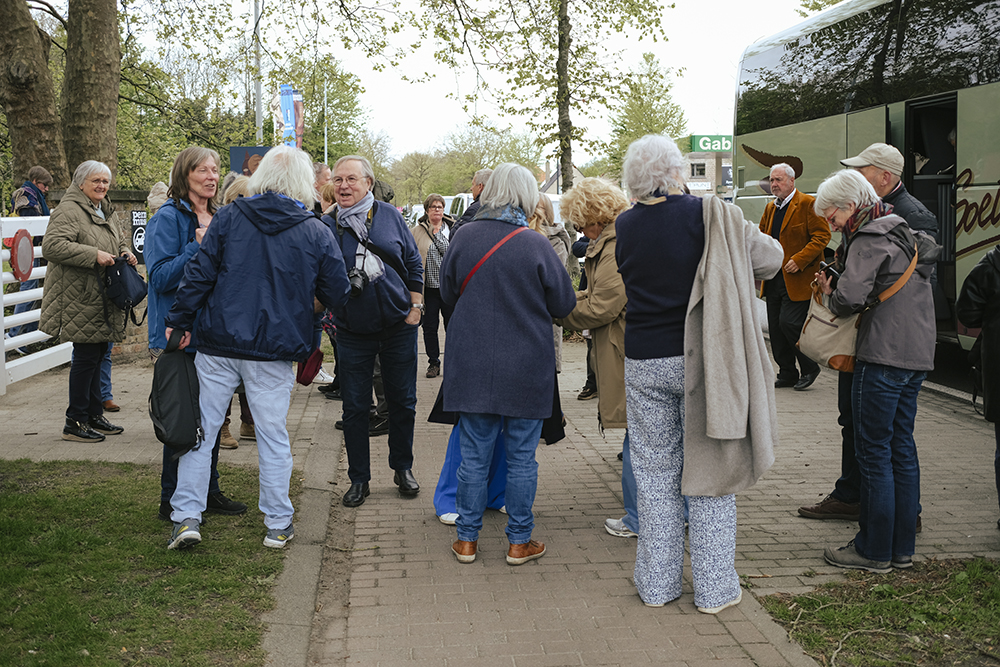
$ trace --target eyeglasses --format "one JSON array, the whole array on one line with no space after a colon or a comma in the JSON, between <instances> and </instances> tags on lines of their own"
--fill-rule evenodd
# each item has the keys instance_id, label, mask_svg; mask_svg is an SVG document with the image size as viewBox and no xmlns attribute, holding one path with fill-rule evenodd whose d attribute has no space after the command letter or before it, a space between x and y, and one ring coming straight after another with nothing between
<instances>
[{"instance_id":1,"label":"eyeglasses","mask_svg":"<svg viewBox=\"0 0 1000 667\"><path fill-rule=\"evenodd\" d=\"M88 182L95 185L100 185L107 186L110 184L110 180L106 179L98 178L90 179Z\"/></svg>"},{"instance_id":2,"label":"eyeglasses","mask_svg":"<svg viewBox=\"0 0 1000 667\"><path fill-rule=\"evenodd\" d=\"M444 207L440 205L435 205L428 207L428 210L444 210Z\"/></svg>"},{"instance_id":3,"label":"eyeglasses","mask_svg":"<svg viewBox=\"0 0 1000 667\"><path fill-rule=\"evenodd\" d=\"M836 213L840 210L839 207L833 207L833 213L825 214L825 218L828 223L832 225L834 222L834 217ZM829 211L829 209L826 210Z\"/></svg>"},{"instance_id":4,"label":"eyeglasses","mask_svg":"<svg viewBox=\"0 0 1000 667\"><path fill-rule=\"evenodd\" d=\"M354 176L350 176L345 179L341 177L334 177L332 180L333 183L338 186L346 182L351 187L355 186L358 182L362 180Z\"/></svg>"}]
</instances>

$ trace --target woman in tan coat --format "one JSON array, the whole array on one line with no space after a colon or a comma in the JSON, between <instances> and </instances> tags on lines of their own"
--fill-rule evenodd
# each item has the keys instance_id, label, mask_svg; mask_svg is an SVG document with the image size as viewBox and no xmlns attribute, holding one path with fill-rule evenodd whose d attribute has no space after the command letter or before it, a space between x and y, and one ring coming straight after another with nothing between
<instances>
[{"instance_id":1,"label":"woman in tan coat","mask_svg":"<svg viewBox=\"0 0 1000 667\"><path fill-rule=\"evenodd\" d=\"M445 214L445 199L439 194L429 194L424 203L425 214L411 230L424 266L424 297L425 313L421 323L428 362L426 377L433 378L439 376L441 365L438 325L441 318L446 331L452 312L452 307L441 300L439 272L443 258L449 246L450 230L455 220Z\"/></svg>"},{"instance_id":2,"label":"woman in tan coat","mask_svg":"<svg viewBox=\"0 0 1000 667\"><path fill-rule=\"evenodd\" d=\"M106 199L111 180L110 168L98 161L85 161L76 170L71 184L51 217L43 242L43 255L50 263L44 285L40 329L50 335L73 343L73 356L69 379L69 402L62 439L83 442L102 442L106 435L121 434L123 429L108 422L103 415L103 404L100 386L100 365L109 342L121 341L124 337L125 313L107 300L102 289L104 267L112 266L117 255L125 256L132 266L138 262L130 252L116 213Z\"/></svg>"},{"instance_id":3,"label":"woman in tan coat","mask_svg":"<svg viewBox=\"0 0 1000 667\"><path fill-rule=\"evenodd\" d=\"M617 186L598 178L584 178L560 199L561 216L572 222L576 229L591 241L586 253L585 270L588 280L587 291L577 292L577 305L572 314L560 321L564 327L576 330L590 329L593 342L590 361L595 373L598 390L598 417L601 428L627 428L624 374L624 344L625 316L627 297L615 256L616 239L615 218L629 206L627 198ZM605 525L606 532L619 537L636 537L638 526L634 477L632 473L627 430L623 445L622 488L626 514L622 519L606 519Z\"/></svg>"}]
</instances>

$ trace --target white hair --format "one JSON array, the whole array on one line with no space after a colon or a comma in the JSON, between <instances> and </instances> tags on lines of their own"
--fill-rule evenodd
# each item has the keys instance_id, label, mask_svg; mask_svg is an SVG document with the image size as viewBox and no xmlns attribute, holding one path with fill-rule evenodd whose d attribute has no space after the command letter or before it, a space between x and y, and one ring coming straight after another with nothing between
<instances>
[{"instance_id":1,"label":"white hair","mask_svg":"<svg viewBox=\"0 0 1000 667\"><path fill-rule=\"evenodd\" d=\"M480 198L483 206L489 208L502 208L508 204L521 209L528 216L532 215L539 200L538 183L527 168L514 163L504 163L496 167L485 186Z\"/></svg>"},{"instance_id":2,"label":"white hair","mask_svg":"<svg viewBox=\"0 0 1000 667\"><path fill-rule=\"evenodd\" d=\"M303 150L294 147L282 145L270 149L263 157L257 169L250 178L248 189L249 195L271 192L280 193L302 202L308 208L312 207L316 200L311 159Z\"/></svg>"},{"instance_id":3,"label":"white hair","mask_svg":"<svg viewBox=\"0 0 1000 667\"><path fill-rule=\"evenodd\" d=\"M476 171L473 177L473 184L476 185L476 184L480 185L485 186L492 174L494 170L487 168Z\"/></svg>"},{"instance_id":4,"label":"white hair","mask_svg":"<svg viewBox=\"0 0 1000 667\"><path fill-rule=\"evenodd\" d=\"M361 163L362 172L364 177L370 180L369 190L374 189L375 177L372 165L368 159L359 155L348 155L342 157L336 161L332 170L334 173L341 164L350 161L356 161Z\"/></svg>"},{"instance_id":5,"label":"white hair","mask_svg":"<svg viewBox=\"0 0 1000 667\"><path fill-rule=\"evenodd\" d=\"M791 166L786 163L779 163L772 166L769 172L769 176L776 170L781 169L785 172L789 180L794 181L796 176L794 170Z\"/></svg>"},{"instance_id":6,"label":"white hair","mask_svg":"<svg viewBox=\"0 0 1000 667\"><path fill-rule=\"evenodd\" d=\"M683 190L686 161L672 138L662 135L647 135L631 143L626 152L622 170L625 184L631 195L637 199L642 200L647 198L657 191L664 191L671 187Z\"/></svg>"},{"instance_id":7,"label":"white hair","mask_svg":"<svg viewBox=\"0 0 1000 667\"><path fill-rule=\"evenodd\" d=\"M857 208L877 202L879 198L870 182L858 171L849 168L835 172L821 183L815 197L814 210L821 218L824 211L831 207L846 208L852 204Z\"/></svg>"},{"instance_id":8,"label":"white hair","mask_svg":"<svg viewBox=\"0 0 1000 667\"><path fill-rule=\"evenodd\" d=\"M112 176L110 168L102 162L94 160L87 160L80 164L75 171L73 176L72 183L78 187L81 187L92 176L96 174L105 174L110 181Z\"/></svg>"}]
</instances>

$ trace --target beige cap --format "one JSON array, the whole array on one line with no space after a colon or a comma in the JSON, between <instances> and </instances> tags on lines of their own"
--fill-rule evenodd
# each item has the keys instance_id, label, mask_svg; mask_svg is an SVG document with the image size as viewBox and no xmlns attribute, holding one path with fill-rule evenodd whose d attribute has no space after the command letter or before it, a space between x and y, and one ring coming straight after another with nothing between
<instances>
[{"instance_id":1,"label":"beige cap","mask_svg":"<svg viewBox=\"0 0 1000 667\"><path fill-rule=\"evenodd\" d=\"M875 143L863 150L858 156L840 161L843 166L858 168L868 166L873 166L891 173L898 177L902 175L904 164L903 155L894 147L884 143Z\"/></svg>"}]
</instances>

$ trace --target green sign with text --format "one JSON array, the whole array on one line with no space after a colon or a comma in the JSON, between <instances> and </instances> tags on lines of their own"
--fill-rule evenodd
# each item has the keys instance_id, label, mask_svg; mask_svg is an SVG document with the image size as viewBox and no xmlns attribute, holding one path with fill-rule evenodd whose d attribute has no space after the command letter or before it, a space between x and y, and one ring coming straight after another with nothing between
<instances>
[{"instance_id":1,"label":"green sign with text","mask_svg":"<svg viewBox=\"0 0 1000 667\"><path fill-rule=\"evenodd\" d=\"M691 140L691 150L701 152L727 152L732 150L732 135L692 135Z\"/></svg>"}]
</instances>

